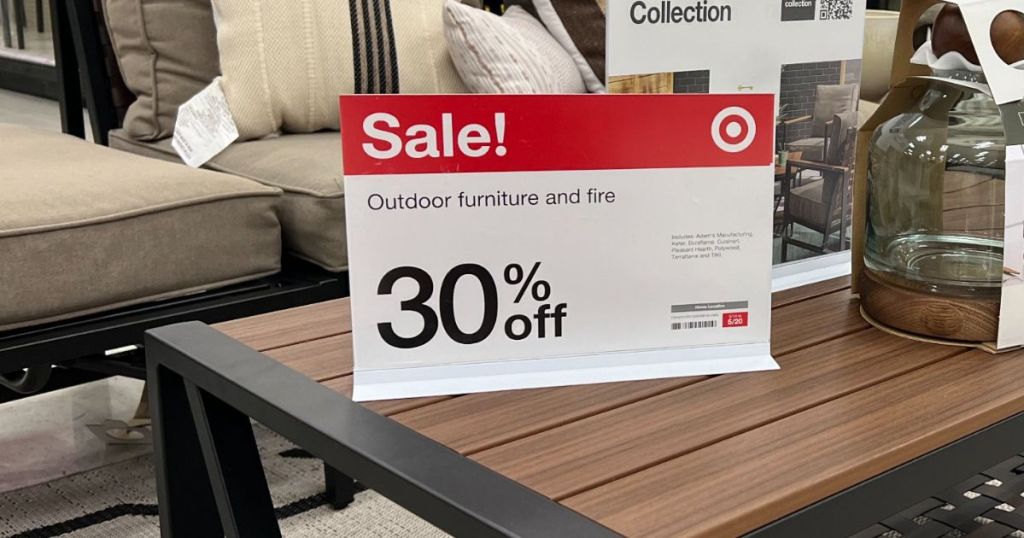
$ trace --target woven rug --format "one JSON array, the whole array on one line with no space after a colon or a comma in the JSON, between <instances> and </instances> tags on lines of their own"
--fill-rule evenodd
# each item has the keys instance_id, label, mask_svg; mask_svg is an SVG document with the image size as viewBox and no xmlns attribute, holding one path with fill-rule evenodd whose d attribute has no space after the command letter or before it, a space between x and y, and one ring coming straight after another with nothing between
<instances>
[{"instance_id":1,"label":"woven rug","mask_svg":"<svg viewBox=\"0 0 1024 538\"><path fill-rule=\"evenodd\" d=\"M159 536L155 479L151 456L145 456L106 467L0 495L0 537L39 538L55 536L111 538ZM335 510L328 505L324 496L322 463L262 426L253 425L283 536L340 536L385 538L396 537L443 537L447 535L375 492L363 491L357 494L354 503L342 510Z\"/></svg>"}]
</instances>

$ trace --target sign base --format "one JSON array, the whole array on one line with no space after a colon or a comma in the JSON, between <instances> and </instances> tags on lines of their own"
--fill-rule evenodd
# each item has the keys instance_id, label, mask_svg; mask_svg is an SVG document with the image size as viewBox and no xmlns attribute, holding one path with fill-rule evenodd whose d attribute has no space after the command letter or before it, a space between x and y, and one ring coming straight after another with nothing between
<instances>
[{"instance_id":1,"label":"sign base","mask_svg":"<svg viewBox=\"0 0 1024 538\"><path fill-rule=\"evenodd\" d=\"M398 369L355 371L354 376L353 401L367 401L461 394L531 388L644 380L780 369L771 356L769 344L751 344L736 346L714 346L696 349L633 351L593 355L499 362L432 366Z\"/></svg>"}]
</instances>

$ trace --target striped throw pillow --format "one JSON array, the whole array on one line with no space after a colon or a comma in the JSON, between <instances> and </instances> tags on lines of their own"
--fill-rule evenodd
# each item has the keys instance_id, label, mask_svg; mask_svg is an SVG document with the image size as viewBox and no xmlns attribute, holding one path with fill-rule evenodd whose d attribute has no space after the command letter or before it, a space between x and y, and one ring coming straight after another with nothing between
<instances>
[{"instance_id":1,"label":"striped throw pillow","mask_svg":"<svg viewBox=\"0 0 1024 538\"><path fill-rule=\"evenodd\" d=\"M213 0L222 77L221 84L242 140L262 137L279 131L306 132L339 128L337 99L339 94L364 93L463 93L465 89L451 61L444 38L441 0Z\"/></svg>"}]
</instances>

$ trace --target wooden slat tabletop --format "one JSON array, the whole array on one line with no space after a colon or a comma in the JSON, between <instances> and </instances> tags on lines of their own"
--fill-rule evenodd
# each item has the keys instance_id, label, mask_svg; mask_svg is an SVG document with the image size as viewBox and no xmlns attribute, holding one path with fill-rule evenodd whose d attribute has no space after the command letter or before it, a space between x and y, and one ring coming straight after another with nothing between
<instances>
[{"instance_id":1,"label":"wooden slat tabletop","mask_svg":"<svg viewBox=\"0 0 1024 538\"><path fill-rule=\"evenodd\" d=\"M774 294L772 351L782 368L777 371L373 402L366 405L535 490L629 536L728 536L748 532L998 421L1024 411L1024 371L1016 361L1024 352L999 356L897 338L871 328L861 317L844 278ZM352 381L351 320L346 299L224 323L217 328L339 392L350 394Z\"/></svg>"}]
</instances>

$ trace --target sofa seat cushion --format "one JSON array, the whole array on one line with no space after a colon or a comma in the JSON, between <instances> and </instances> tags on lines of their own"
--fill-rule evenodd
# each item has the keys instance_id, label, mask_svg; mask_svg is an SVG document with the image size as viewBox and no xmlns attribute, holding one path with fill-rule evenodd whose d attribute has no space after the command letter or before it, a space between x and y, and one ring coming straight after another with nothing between
<instances>
[{"instance_id":1,"label":"sofa seat cushion","mask_svg":"<svg viewBox=\"0 0 1024 538\"><path fill-rule=\"evenodd\" d=\"M347 254L340 138L338 132L322 132L309 134L293 134L233 144L206 164L206 168L241 176L283 190L283 196L278 210L283 230L284 248L291 254L332 271L339 272L347 269L348 261ZM171 146L169 139L151 143L134 140L122 129L110 132L110 146L143 155L181 162Z\"/></svg>"},{"instance_id":2,"label":"sofa seat cushion","mask_svg":"<svg viewBox=\"0 0 1024 538\"><path fill-rule=\"evenodd\" d=\"M791 216L797 222L817 230L824 230L828 224L829 201L824 198L824 179L816 178L799 186L792 188L788 202ZM832 217L833 223L840 217L839 204L837 203L832 209Z\"/></svg>"},{"instance_id":3,"label":"sofa seat cushion","mask_svg":"<svg viewBox=\"0 0 1024 538\"><path fill-rule=\"evenodd\" d=\"M280 270L280 226L275 209L281 191L243 178L166 163L91 144L69 136L0 123L0 303L0 331L64 319L143 302L173 298L272 274Z\"/></svg>"},{"instance_id":4,"label":"sofa seat cushion","mask_svg":"<svg viewBox=\"0 0 1024 538\"><path fill-rule=\"evenodd\" d=\"M787 150L794 152L802 152L801 159L805 160L822 162L824 155L824 137L811 137L787 143Z\"/></svg>"}]
</instances>

